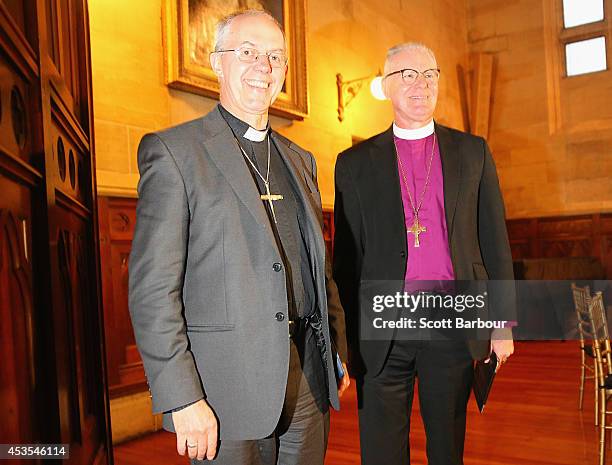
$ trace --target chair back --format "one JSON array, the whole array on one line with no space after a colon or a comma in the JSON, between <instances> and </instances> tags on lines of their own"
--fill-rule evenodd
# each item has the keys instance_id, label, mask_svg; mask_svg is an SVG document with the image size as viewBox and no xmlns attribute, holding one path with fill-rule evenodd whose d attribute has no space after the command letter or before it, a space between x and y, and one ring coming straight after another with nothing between
<instances>
[{"instance_id":1,"label":"chair back","mask_svg":"<svg viewBox=\"0 0 612 465\"><path fill-rule=\"evenodd\" d=\"M612 374L612 353L611 349L605 309L603 302L603 297L601 292L597 292L590 300L589 307L589 313L591 321L591 326L593 341L593 345L598 371L599 385L604 386L606 377Z\"/></svg>"},{"instance_id":2,"label":"chair back","mask_svg":"<svg viewBox=\"0 0 612 465\"><path fill-rule=\"evenodd\" d=\"M572 282L571 286L575 309L577 318L578 332L580 342L580 346L584 351L585 343L585 337L588 339L592 339L591 323L589 312L589 304L591 299L589 286L581 287Z\"/></svg>"}]
</instances>

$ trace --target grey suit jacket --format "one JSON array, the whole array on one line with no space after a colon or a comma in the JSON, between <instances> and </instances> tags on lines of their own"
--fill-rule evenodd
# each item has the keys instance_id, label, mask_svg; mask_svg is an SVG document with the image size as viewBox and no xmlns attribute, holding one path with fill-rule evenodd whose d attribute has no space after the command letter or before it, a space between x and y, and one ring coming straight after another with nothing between
<instances>
[{"instance_id":1,"label":"grey suit jacket","mask_svg":"<svg viewBox=\"0 0 612 465\"><path fill-rule=\"evenodd\" d=\"M166 412L204 397L219 417L220 439L253 439L266 437L273 432L282 411L289 363L288 310L285 271L269 220L250 172L227 124L216 107L205 117L143 137L138 150L140 181L138 187L137 221L130 258L129 277L130 310L137 344L141 353L152 397L154 412ZM315 160L311 154L274 132L273 138L298 187L298 199L303 202L307 220L305 233L316 289L318 309L322 317L322 332L331 406L339 408L331 345L332 338L342 359L346 360L344 317L326 255L322 232L321 200L317 185ZM172 431L171 414L164 413L164 427Z\"/></svg>"}]
</instances>

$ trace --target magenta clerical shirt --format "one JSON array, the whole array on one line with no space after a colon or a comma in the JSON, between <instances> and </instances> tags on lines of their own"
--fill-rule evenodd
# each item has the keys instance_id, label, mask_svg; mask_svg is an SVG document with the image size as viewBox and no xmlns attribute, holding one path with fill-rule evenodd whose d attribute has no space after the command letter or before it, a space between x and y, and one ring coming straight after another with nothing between
<instances>
[{"instance_id":1,"label":"magenta clerical shirt","mask_svg":"<svg viewBox=\"0 0 612 465\"><path fill-rule=\"evenodd\" d=\"M443 174L439 147L436 141L431 164L430 180L424 195L419 215L420 224L427 229L419 237L420 247L415 247L415 235L407 231L408 252L405 279L406 283L416 280L454 280L454 275L449 246L444 201ZM406 229L410 228L414 221L414 216L408 195L409 188L415 207L419 203L426 181L427 169L434 142L434 126L433 121L426 126L415 130L408 130L393 126L395 142L402 165L398 164L398 171L406 225ZM402 175L402 166L404 171L407 187Z\"/></svg>"}]
</instances>

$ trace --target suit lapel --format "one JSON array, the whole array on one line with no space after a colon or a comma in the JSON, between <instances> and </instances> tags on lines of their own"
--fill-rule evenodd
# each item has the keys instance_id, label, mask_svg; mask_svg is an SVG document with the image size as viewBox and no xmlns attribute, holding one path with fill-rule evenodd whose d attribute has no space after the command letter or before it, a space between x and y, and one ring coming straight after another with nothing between
<instances>
[{"instance_id":1,"label":"suit lapel","mask_svg":"<svg viewBox=\"0 0 612 465\"><path fill-rule=\"evenodd\" d=\"M453 229L454 219L457 203L461 177L461 158L459 148L454 145L452 135L448 129L436 123L435 130L438 141L442 164L443 176L445 213L447 225L449 243L450 245Z\"/></svg>"},{"instance_id":2,"label":"suit lapel","mask_svg":"<svg viewBox=\"0 0 612 465\"><path fill-rule=\"evenodd\" d=\"M378 196L378 202L385 214L385 223L389 226L390 237L397 241L407 252L406 235L406 226L397 161L395 143L394 145L392 126L386 131L381 134L370 148L370 156L371 172L376 178L375 187L376 191L370 194Z\"/></svg>"},{"instance_id":3,"label":"suit lapel","mask_svg":"<svg viewBox=\"0 0 612 465\"><path fill-rule=\"evenodd\" d=\"M322 230L322 218L318 207L315 203L310 192L316 192L317 189L314 183L307 185L309 180L303 175L304 169L299 164L299 155L291 155L292 149L288 146L272 131L271 137L290 174L292 183L296 188L296 194L298 198L304 206L304 209L311 231L315 233L310 236L315 239L319 257L325 257L325 247L322 234L317 234L317 230Z\"/></svg>"},{"instance_id":4,"label":"suit lapel","mask_svg":"<svg viewBox=\"0 0 612 465\"><path fill-rule=\"evenodd\" d=\"M270 222L251 174L246 164L237 142L231 130L217 108L204 118L202 144L206 152L231 186L237 196L247 208L256 221L267 231L272 241L276 243Z\"/></svg>"}]
</instances>

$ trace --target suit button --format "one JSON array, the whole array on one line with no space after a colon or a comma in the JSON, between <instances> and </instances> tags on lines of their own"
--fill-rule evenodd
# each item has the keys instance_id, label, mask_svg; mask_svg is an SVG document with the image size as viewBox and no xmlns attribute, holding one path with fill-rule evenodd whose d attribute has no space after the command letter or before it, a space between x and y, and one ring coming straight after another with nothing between
<instances>
[{"instance_id":1,"label":"suit button","mask_svg":"<svg viewBox=\"0 0 612 465\"><path fill-rule=\"evenodd\" d=\"M280 272L282 268L282 265L279 263L274 263L273 266L273 270L276 272Z\"/></svg>"},{"instance_id":2,"label":"suit button","mask_svg":"<svg viewBox=\"0 0 612 465\"><path fill-rule=\"evenodd\" d=\"M285 317L283 313L281 312L277 312L275 316L276 320L280 322L281 321L283 321Z\"/></svg>"},{"instance_id":3,"label":"suit button","mask_svg":"<svg viewBox=\"0 0 612 465\"><path fill-rule=\"evenodd\" d=\"M403 258L407 257L406 256L406 252L405 251L401 251L400 253L400 257Z\"/></svg>"}]
</instances>

